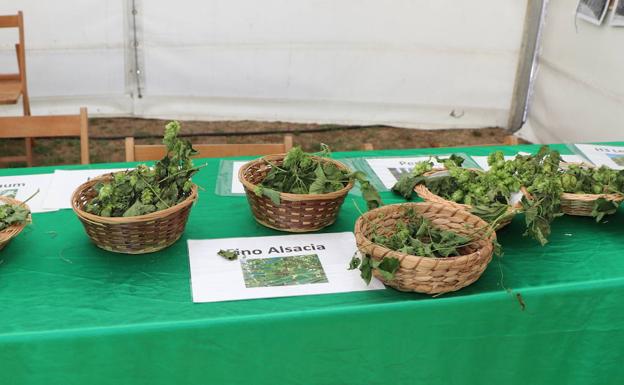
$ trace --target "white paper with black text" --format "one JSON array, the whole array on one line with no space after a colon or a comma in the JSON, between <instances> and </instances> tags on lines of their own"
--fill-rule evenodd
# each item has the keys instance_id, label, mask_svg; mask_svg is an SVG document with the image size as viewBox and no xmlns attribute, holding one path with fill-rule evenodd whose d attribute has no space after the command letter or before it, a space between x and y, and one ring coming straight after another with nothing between
<instances>
[{"instance_id":1,"label":"white paper with black text","mask_svg":"<svg viewBox=\"0 0 624 385\"><path fill-rule=\"evenodd\" d=\"M490 168L487 161L487 156L471 156L472 158L479 167L484 170L489 170ZM571 163L580 163L585 161L583 158L577 155L561 155L563 161ZM511 156L504 156L505 160L512 160L515 158L515 154ZM529 155L529 153L520 152L519 155Z\"/></svg>"},{"instance_id":2,"label":"white paper with black text","mask_svg":"<svg viewBox=\"0 0 624 385\"><path fill-rule=\"evenodd\" d=\"M188 240L193 302L211 302L346 292L385 289L384 285L374 277L368 286L361 278L359 270L347 270L348 265L356 249L355 237L350 231L341 233L305 234L278 236L198 240ZM232 250L238 253L238 260L228 260L216 254L221 250Z\"/></svg>"},{"instance_id":3,"label":"white paper with black text","mask_svg":"<svg viewBox=\"0 0 624 385\"><path fill-rule=\"evenodd\" d=\"M420 157L390 158L367 158L366 161L371 169L376 174L378 178L387 189L391 189L393 187L403 174L410 172L418 162L433 160L434 167L441 167L441 164L437 162L429 156L422 156Z\"/></svg>"},{"instance_id":4,"label":"white paper with black text","mask_svg":"<svg viewBox=\"0 0 624 385\"><path fill-rule=\"evenodd\" d=\"M5 196L13 198L23 202L32 196L32 197L27 203L32 213L54 211L54 209L43 209L44 198L49 191L49 188L53 174L48 174L9 176L0 177L0 196ZM33 196L38 190L40 191Z\"/></svg>"},{"instance_id":5,"label":"white paper with black text","mask_svg":"<svg viewBox=\"0 0 624 385\"><path fill-rule=\"evenodd\" d=\"M597 166L606 166L618 170L624 169L624 146L610 146L586 144L575 144L575 147L592 163Z\"/></svg>"},{"instance_id":6,"label":"white paper with black text","mask_svg":"<svg viewBox=\"0 0 624 385\"><path fill-rule=\"evenodd\" d=\"M55 170L47 193L42 206L47 209L64 209L71 208L71 196L77 187L88 180L107 173L126 170L127 169L101 169L97 170Z\"/></svg>"}]
</instances>

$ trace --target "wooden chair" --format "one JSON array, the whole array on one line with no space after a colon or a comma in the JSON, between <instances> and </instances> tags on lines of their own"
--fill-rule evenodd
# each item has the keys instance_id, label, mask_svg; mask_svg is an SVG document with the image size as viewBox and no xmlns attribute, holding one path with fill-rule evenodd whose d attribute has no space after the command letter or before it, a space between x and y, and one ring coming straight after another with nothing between
<instances>
[{"instance_id":1,"label":"wooden chair","mask_svg":"<svg viewBox=\"0 0 624 385\"><path fill-rule=\"evenodd\" d=\"M236 156L256 156L271 154L284 153L291 149L293 144L293 135L285 135L283 143L274 143L268 144L264 143L258 144L194 144L193 146L199 153L193 157L202 157L206 158ZM134 137L126 137L125 141L126 161L145 161L162 159L166 153L166 149L164 145L139 145L135 144Z\"/></svg>"},{"instance_id":2,"label":"wooden chair","mask_svg":"<svg viewBox=\"0 0 624 385\"><path fill-rule=\"evenodd\" d=\"M80 137L80 152L82 164L89 164L89 152L88 119L87 108L81 107L79 115L30 116L6 117L0 117L0 139L32 137L32 138L43 137ZM23 156L8 156L0 157L0 163L24 161Z\"/></svg>"},{"instance_id":3,"label":"wooden chair","mask_svg":"<svg viewBox=\"0 0 624 385\"><path fill-rule=\"evenodd\" d=\"M19 35L19 42L15 45L18 69L18 73L0 74L0 105L17 104L20 97L22 98L23 116L31 116L29 99L27 87L26 68L24 28L23 15L21 10L15 15L6 15L0 16L0 28L17 28ZM27 162L28 166L32 166L32 139L30 138L25 138L25 143L26 153L18 160ZM26 135L21 136L26 137Z\"/></svg>"}]
</instances>

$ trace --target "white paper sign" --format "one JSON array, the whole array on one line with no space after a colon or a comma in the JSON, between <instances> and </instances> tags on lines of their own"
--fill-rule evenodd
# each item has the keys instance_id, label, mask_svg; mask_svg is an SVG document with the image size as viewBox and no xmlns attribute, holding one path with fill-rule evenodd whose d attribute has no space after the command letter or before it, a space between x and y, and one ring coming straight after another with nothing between
<instances>
[{"instance_id":1,"label":"white paper sign","mask_svg":"<svg viewBox=\"0 0 624 385\"><path fill-rule=\"evenodd\" d=\"M234 161L232 164L232 175L231 188L231 192L237 194L245 194L244 187L240 181L239 182L238 175L240 168L245 164L249 162L247 161Z\"/></svg>"},{"instance_id":2,"label":"white paper sign","mask_svg":"<svg viewBox=\"0 0 624 385\"><path fill-rule=\"evenodd\" d=\"M484 170L489 170L490 168L487 161L487 156L471 156L472 158L479 167ZM584 161L580 156L576 155L561 155L563 161L571 163L580 163ZM513 160L515 157L515 155L511 156L504 156L505 160ZM518 153L521 155L529 155L529 153Z\"/></svg>"},{"instance_id":3,"label":"white paper sign","mask_svg":"<svg viewBox=\"0 0 624 385\"><path fill-rule=\"evenodd\" d=\"M595 166L606 166L617 170L624 169L624 147L618 146L608 146L585 144L574 144Z\"/></svg>"},{"instance_id":4,"label":"white paper sign","mask_svg":"<svg viewBox=\"0 0 624 385\"><path fill-rule=\"evenodd\" d=\"M374 277L368 286L361 278L359 270L347 270L349 262L356 250L355 238L352 232L315 234L203 240L188 240L193 302L210 302L333 293L385 289L384 285ZM238 259L230 261L216 254L221 250L236 250L239 254Z\"/></svg>"},{"instance_id":5,"label":"white paper sign","mask_svg":"<svg viewBox=\"0 0 624 385\"><path fill-rule=\"evenodd\" d=\"M108 173L126 170L124 169L101 169L97 170L55 170L49 187L42 206L47 209L62 209L71 208L71 197L76 188L90 179Z\"/></svg>"},{"instance_id":6,"label":"white paper sign","mask_svg":"<svg viewBox=\"0 0 624 385\"><path fill-rule=\"evenodd\" d=\"M393 187L403 174L411 172L415 165L419 162L432 160L435 168L443 166L427 155L420 157L395 158L376 158L366 159L366 161L386 188L390 189Z\"/></svg>"},{"instance_id":7,"label":"white paper sign","mask_svg":"<svg viewBox=\"0 0 624 385\"><path fill-rule=\"evenodd\" d=\"M39 192L28 201L27 204L32 213L46 212L51 210L43 208L43 204L44 198L48 191L53 174L48 174L31 175L9 176L0 177L0 196L7 196L21 201L25 201L39 190Z\"/></svg>"}]
</instances>

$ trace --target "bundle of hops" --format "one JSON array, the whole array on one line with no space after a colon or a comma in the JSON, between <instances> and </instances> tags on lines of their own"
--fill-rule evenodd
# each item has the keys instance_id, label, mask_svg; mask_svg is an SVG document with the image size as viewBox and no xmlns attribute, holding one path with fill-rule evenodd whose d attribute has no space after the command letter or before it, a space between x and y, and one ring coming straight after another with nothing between
<instances>
[{"instance_id":1,"label":"bundle of hops","mask_svg":"<svg viewBox=\"0 0 624 385\"><path fill-rule=\"evenodd\" d=\"M506 216L512 195L524 187L529 194L521 199L522 208L525 213L526 227L525 235L529 235L544 245L550 233L550 224L557 217L561 215L560 196L563 191L560 178L560 154L544 145L536 155L518 155L512 160L505 160L502 151L492 152L488 157L489 171L464 170L458 156L438 161L443 163L448 173L441 176L425 177L423 174L432 169L433 162L418 163L411 174L405 176L394 186L393 191L411 199L414 185L423 184L434 194L455 202L470 205L472 213L491 223L495 223Z\"/></svg>"},{"instance_id":2,"label":"bundle of hops","mask_svg":"<svg viewBox=\"0 0 624 385\"><path fill-rule=\"evenodd\" d=\"M190 195L193 185L191 178L199 169L193 165L191 158L196 152L192 147L190 141L178 138L180 127L179 123L175 121L166 124L163 142L166 146L167 154L152 167L142 164L135 169L113 174L112 181L99 183L95 187L97 194L85 207L85 211L96 215L108 217L128 217L142 215L166 209L180 203Z\"/></svg>"},{"instance_id":3,"label":"bundle of hops","mask_svg":"<svg viewBox=\"0 0 624 385\"><path fill-rule=\"evenodd\" d=\"M433 170L433 161L418 162L410 173L402 176L392 190L407 199L411 199L416 185L423 184L434 194L451 201L462 204L470 205L474 214L489 222L493 222L505 215L510 204L512 193L520 190L520 185L517 179L496 170L485 172L462 168L464 159L456 155L452 155L447 159L435 158L438 162L443 164L446 171L427 177L423 175ZM498 162L498 158L491 158L492 162Z\"/></svg>"},{"instance_id":4,"label":"bundle of hops","mask_svg":"<svg viewBox=\"0 0 624 385\"><path fill-rule=\"evenodd\" d=\"M617 171L604 166L597 168L576 164L572 164L562 171L560 177L560 181L564 192L574 194L624 194L624 170ZM619 206L619 201L615 201L600 197L593 202L593 208L591 214L599 223L605 215L615 213Z\"/></svg>"}]
</instances>

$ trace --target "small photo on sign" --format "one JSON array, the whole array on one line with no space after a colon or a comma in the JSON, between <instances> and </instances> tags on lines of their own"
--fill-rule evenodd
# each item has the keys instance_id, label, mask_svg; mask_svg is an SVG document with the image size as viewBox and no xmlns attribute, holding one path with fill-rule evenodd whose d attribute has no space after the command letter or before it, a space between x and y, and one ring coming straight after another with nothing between
<instances>
[{"instance_id":1,"label":"small photo on sign","mask_svg":"<svg viewBox=\"0 0 624 385\"><path fill-rule=\"evenodd\" d=\"M610 26L623 27L624 27L624 0L617 0L613 8L613 11L611 15L610 22L609 21Z\"/></svg>"},{"instance_id":2,"label":"small photo on sign","mask_svg":"<svg viewBox=\"0 0 624 385\"><path fill-rule=\"evenodd\" d=\"M16 198L18 191L18 189L3 189L5 190L0 190L0 196L3 197L12 198Z\"/></svg>"},{"instance_id":3,"label":"small photo on sign","mask_svg":"<svg viewBox=\"0 0 624 385\"><path fill-rule=\"evenodd\" d=\"M241 264L246 288L298 285L321 283L327 283L328 280L322 265L317 254L304 255L266 258L257 258L251 259L245 258L241 259Z\"/></svg>"},{"instance_id":4,"label":"small photo on sign","mask_svg":"<svg viewBox=\"0 0 624 385\"><path fill-rule=\"evenodd\" d=\"M609 153L607 154L606 154L614 163L621 167L624 167L624 154L617 154Z\"/></svg>"},{"instance_id":5,"label":"small photo on sign","mask_svg":"<svg viewBox=\"0 0 624 385\"><path fill-rule=\"evenodd\" d=\"M580 0L578 4L576 12L576 16L581 19L589 22L596 25L601 25L604 19L607 12L610 0Z\"/></svg>"}]
</instances>

